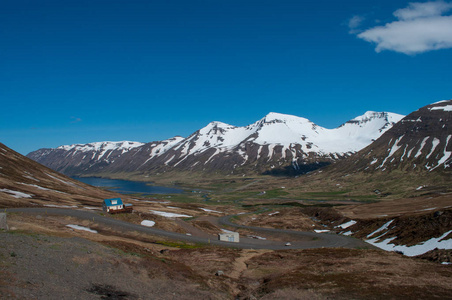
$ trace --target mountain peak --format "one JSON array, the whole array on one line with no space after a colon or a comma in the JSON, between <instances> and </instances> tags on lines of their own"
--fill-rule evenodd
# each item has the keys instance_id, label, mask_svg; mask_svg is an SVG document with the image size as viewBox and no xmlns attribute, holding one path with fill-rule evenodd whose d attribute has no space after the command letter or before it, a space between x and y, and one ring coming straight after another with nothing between
<instances>
[{"instance_id":1,"label":"mountain peak","mask_svg":"<svg viewBox=\"0 0 452 300\"><path fill-rule=\"evenodd\" d=\"M204 135L216 134L220 133L219 134L225 133L228 130L236 128L236 126L230 125L222 122L216 121L212 121L214 122L211 122L203 128L199 130L199 134Z\"/></svg>"},{"instance_id":2,"label":"mountain peak","mask_svg":"<svg viewBox=\"0 0 452 300\"><path fill-rule=\"evenodd\" d=\"M212 128L225 128L236 127L234 126L223 122L217 121L213 121L209 123L206 127L207 129L207 127Z\"/></svg>"},{"instance_id":3,"label":"mountain peak","mask_svg":"<svg viewBox=\"0 0 452 300\"><path fill-rule=\"evenodd\" d=\"M312 123L312 122L305 118L300 117L292 115L270 112L262 119L263 123L270 123L279 122L284 123L293 122L304 123L309 122L307 123Z\"/></svg>"},{"instance_id":4,"label":"mountain peak","mask_svg":"<svg viewBox=\"0 0 452 300\"><path fill-rule=\"evenodd\" d=\"M395 123L396 123L404 117L403 115L398 114L394 113L384 112L366 111L363 115L356 117L348 122L356 123L357 122L361 123L365 123L370 121L374 119L383 119L388 122Z\"/></svg>"}]
</instances>

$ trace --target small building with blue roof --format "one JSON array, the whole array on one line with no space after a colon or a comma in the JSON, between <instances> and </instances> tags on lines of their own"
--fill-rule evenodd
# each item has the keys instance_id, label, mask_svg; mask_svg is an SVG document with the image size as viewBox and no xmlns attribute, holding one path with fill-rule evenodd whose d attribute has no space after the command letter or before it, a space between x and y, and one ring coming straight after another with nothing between
<instances>
[{"instance_id":1,"label":"small building with blue roof","mask_svg":"<svg viewBox=\"0 0 452 300\"><path fill-rule=\"evenodd\" d=\"M124 209L124 205L122 200L120 199L122 198L113 198L109 199L104 199L103 204L103 209L104 211L110 213L108 212L122 210Z\"/></svg>"}]
</instances>

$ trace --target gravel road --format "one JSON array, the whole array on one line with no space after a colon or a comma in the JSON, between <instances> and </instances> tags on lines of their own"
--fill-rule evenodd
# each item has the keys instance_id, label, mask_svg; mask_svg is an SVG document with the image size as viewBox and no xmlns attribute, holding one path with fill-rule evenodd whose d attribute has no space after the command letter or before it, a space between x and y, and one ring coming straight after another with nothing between
<instances>
[{"instance_id":1,"label":"gravel road","mask_svg":"<svg viewBox=\"0 0 452 300\"><path fill-rule=\"evenodd\" d=\"M122 221L105 216L95 212L71 209L55 208L7 208L5 212L15 212L45 214L69 216L81 219L88 220L114 228L123 231L134 231L147 233L168 238L173 240L216 245L220 246L247 249L267 249L271 250L290 249L332 248L342 247L347 248L365 247L374 248L363 241L350 237L329 233L323 233L305 232L277 229L253 227L235 224L230 221L231 216L226 216L219 219L219 223L229 226L250 230L256 232L261 232L272 235L284 236L291 245L285 246L286 242L246 238L242 238L239 243L224 242L217 240L215 236L210 239L161 230L156 228L148 227Z\"/></svg>"}]
</instances>

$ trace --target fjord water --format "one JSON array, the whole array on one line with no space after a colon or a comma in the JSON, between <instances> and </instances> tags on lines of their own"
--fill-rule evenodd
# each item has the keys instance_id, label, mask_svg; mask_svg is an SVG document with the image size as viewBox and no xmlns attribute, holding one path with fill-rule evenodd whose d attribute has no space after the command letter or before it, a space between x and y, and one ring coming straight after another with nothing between
<instances>
[{"instance_id":1,"label":"fjord water","mask_svg":"<svg viewBox=\"0 0 452 300\"><path fill-rule=\"evenodd\" d=\"M93 186L105 188L112 191L124 194L156 194L172 194L183 193L183 190L175 188L166 187L149 185L149 183L144 182L124 180L93 177L72 177L75 179L82 182Z\"/></svg>"}]
</instances>

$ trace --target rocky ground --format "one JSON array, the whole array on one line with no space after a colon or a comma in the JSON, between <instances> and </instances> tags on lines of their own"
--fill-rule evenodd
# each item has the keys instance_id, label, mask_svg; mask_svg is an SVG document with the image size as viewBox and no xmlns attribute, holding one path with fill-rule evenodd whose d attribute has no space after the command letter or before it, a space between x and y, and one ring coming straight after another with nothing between
<instances>
[{"instance_id":1,"label":"rocky ground","mask_svg":"<svg viewBox=\"0 0 452 300\"><path fill-rule=\"evenodd\" d=\"M411 258L378 250L354 249L322 249L300 250L246 250L162 242L155 241L153 237L133 233L120 235L102 228L96 233L68 228L65 224L76 224L78 220L54 216L32 216L17 213L7 215L11 231L0 231L0 298L35 299L384 299L452 299L452 266ZM80 222L82 226L90 225Z\"/></svg>"},{"instance_id":2,"label":"rocky ground","mask_svg":"<svg viewBox=\"0 0 452 300\"><path fill-rule=\"evenodd\" d=\"M168 299L192 299L196 298L211 299L226 298L222 293L209 290L203 279L184 265L173 262L169 265L162 259L158 259L138 254L124 252L117 248L107 246L78 237L61 237L28 233L10 232L2 232L0 236L2 243L0 247L1 270L0 275L0 298L35 299L147 299L151 298Z\"/></svg>"}]
</instances>

